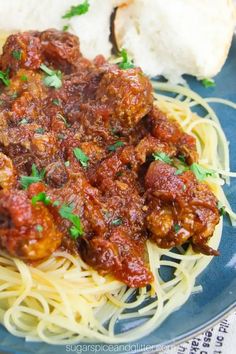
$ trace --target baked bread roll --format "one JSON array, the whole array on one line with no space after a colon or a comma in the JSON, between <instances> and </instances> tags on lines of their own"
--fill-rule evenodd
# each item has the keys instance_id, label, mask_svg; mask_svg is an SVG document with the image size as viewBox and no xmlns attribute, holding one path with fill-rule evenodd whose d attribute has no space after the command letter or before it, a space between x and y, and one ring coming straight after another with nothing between
<instances>
[{"instance_id":1,"label":"baked bread roll","mask_svg":"<svg viewBox=\"0 0 236 354\"><path fill-rule=\"evenodd\" d=\"M115 24L115 35L118 48L125 48L130 56L134 59L135 65L139 66L143 69L145 73L151 76L160 75L164 76L173 82L180 82L182 74L190 74L202 78L214 77L221 69L227 57L233 35L236 17L233 2L229 0L134 0L128 5L119 7L116 13Z\"/></svg>"}]
</instances>

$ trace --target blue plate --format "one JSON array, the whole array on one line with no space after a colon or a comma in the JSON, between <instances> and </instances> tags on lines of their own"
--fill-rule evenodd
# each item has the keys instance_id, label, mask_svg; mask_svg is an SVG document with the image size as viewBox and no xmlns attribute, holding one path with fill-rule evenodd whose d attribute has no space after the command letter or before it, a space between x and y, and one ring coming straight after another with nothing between
<instances>
[{"instance_id":1,"label":"blue plate","mask_svg":"<svg viewBox=\"0 0 236 354\"><path fill-rule=\"evenodd\" d=\"M203 292L192 295L185 305L180 309L168 317L164 323L152 333L138 342L129 345L117 347L112 350L116 353L129 352L143 352L145 349L150 351L161 349L165 346L176 344L198 334L213 325L225 316L236 307L236 229L231 226L228 219L226 217L224 221L223 238L220 245L220 257L215 257L208 267L197 279L197 284L203 285ZM216 78L216 88L205 89L199 82L192 78L187 78L191 88L204 97L218 97L228 99L236 102L236 38L235 36L228 59L222 71ZM23 339L15 337L10 334L0 325L0 350L10 353L21 354L35 353L40 354L65 354L66 352L77 353L85 352L94 354L96 347L64 346L53 346L41 343L26 343ZM230 108L215 103L214 108L220 118L222 124L227 137L230 142L231 158L231 170L236 171L236 112ZM230 202L232 207L236 210L236 181L231 180L231 186L225 188L226 195ZM119 330L123 331L132 327L139 323L137 319L128 323L127 321L119 324ZM96 348L103 353L108 351L108 346Z\"/></svg>"}]
</instances>

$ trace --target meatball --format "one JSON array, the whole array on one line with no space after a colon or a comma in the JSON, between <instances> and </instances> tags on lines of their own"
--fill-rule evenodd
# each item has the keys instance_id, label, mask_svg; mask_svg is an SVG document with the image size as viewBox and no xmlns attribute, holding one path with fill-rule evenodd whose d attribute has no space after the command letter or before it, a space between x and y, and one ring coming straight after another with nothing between
<instances>
[{"instance_id":1,"label":"meatball","mask_svg":"<svg viewBox=\"0 0 236 354\"><path fill-rule=\"evenodd\" d=\"M6 249L11 255L26 260L35 261L47 257L60 246L62 238L62 234L57 228L52 215L47 207L40 202L35 205L29 200L26 192L12 189L9 191L0 191L0 244L1 248Z\"/></svg>"},{"instance_id":2,"label":"meatball","mask_svg":"<svg viewBox=\"0 0 236 354\"><path fill-rule=\"evenodd\" d=\"M210 248L206 243L212 235L219 220L219 212L217 206L217 200L206 183L199 183L194 175L190 170L180 175L176 175L176 169L170 165L157 161L151 163L145 178L145 184L147 189L147 198L149 207L149 211L146 219L147 227L151 234L152 239L161 247L168 248L183 244L189 238L194 246L203 253L208 254L217 255L218 252Z\"/></svg>"},{"instance_id":3,"label":"meatball","mask_svg":"<svg viewBox=\"0 0 236 354\"><path fill-rule=\"evenodd\" d=\"M119 70L121 69L111 67L104 75L98 87L97 91L96 100L108 106L109 106L111 117L116 127L117 122L122 126L133 128L151 109L153 101L151 84L147 77L138 68L126 70Z\"/></svg>"}]
</instances>

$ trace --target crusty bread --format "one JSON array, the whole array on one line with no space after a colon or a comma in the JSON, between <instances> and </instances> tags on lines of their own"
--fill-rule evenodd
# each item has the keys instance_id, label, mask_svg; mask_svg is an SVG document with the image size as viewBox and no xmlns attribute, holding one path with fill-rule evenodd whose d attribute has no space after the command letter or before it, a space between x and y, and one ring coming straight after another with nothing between
<instances>
[{"instance_id":1,"label":"crusty bread","mask_svg":"<svg viewBox=\"0 0 236 354\"><path fill-rule=\"evenodd\" d=\"M119 48L126 48L136 65L141 66L145 73L151 76L159 75L163 75L173 82L179 82L182 74L187 73L201 78L206 77L213 77L220 71L227 57L231 42L235 23L235 9L232 0L134 0L127 6L120 6L116 13L115 26L115 33L117 44Z\"/></svg>"},{"instance_id":2,"label":"crusty bread","mask_svg":"<svg viewBox=\"0 0 236 354\"><path fill-rule=\"evenodd\" d=\"M115 7L124 3L124 0L89 0L90 7L88 12L80 16L75 16L68 20L61 17L69 10L72 5L78 5L85 0L0 0L0 31L7 32L33 30L43 30L50 28L62 29L64 25L69 24L69 31L79 36L81 45L81 50L84 56L93 59L96 55L101 54L108 58L110 55L112 46L109 40L110 32L110 17Z\"/></svg>"}]
</instances>

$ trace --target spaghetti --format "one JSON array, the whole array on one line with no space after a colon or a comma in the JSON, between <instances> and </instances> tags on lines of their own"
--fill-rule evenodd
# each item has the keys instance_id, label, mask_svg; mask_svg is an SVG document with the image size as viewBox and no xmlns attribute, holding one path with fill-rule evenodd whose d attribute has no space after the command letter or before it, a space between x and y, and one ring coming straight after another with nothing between
<instances>
[{"instance_id":1,"label":"spaghetti","mask_svg":"<svg viewBox=\"0 0 236 354\"><path fill-rule=\"evenodd\" d=\"M40 262L35 266L26 265L23 261L16 259L1 251L0 256L0 320L10 333L16 336L23 337L28 341L42 341L52 344L71 344L80 341L102 341L108 343L119 343L137 340L145 336L161 324L167 316L184 304L192 292L201 291L201 287L196 286L196 278L210 263L212 257L194 253L191 246L186 249L179 247L176 251L158 248L154 243L147 241L147 250L150 268L154 276L154 281L150 288L132 289L108 275L103 277L82 261L79 256L74 256L65 252L56 252L46 260ZM236 177L235 173L230 172L228 143L220 124L217 116L208 103L217 102L236 108L234 103L213 99L204 99L190 89L185 87L153 82L154 89L160 93L154 93L155 105L171 119L177 120L185 131L196 138L200 164L215 171L216 178L209 177L206 181L225 206L232 222L236 222L236 214L232 211L221 187L225 182L229 183L229 177ZM116 325L118 320L130 320L134 318L144 319L140 326L126 332L117 334ZM221 217L221 221L216 228L214 235L210 240L209 244L216 249L220 243L223 222ZM196 104L206 109L206 115L203 119L191 110ZM161 269L172 268L172 278L167 280L163 278ZM170 97L164 92L175 93L177 97Z\"/></svg>"}]
</instances>

